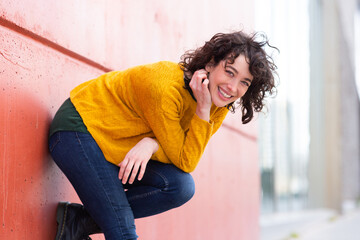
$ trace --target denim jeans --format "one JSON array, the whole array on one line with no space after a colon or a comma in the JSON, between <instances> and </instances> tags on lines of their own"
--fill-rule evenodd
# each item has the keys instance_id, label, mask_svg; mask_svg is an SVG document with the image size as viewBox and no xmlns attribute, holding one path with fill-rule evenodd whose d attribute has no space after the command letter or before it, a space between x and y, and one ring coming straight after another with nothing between
<instances>
[{"instance_id":1,"label":"denim jeans","mask_svg":"<svg viewBox=\"0 0 360 240\"><path fill-rule=\"evenodd\" d=\"M137 239L134 221L135 218L141 218L161 213L170 209L178 207L190 200L194 193L194 182L191 175L182 171L171 164L165 164L155 161L149 160L143 179L141 181L135 180L134 184L124 184L118 179L119 167L107 161L97 144L90 134L77 132L56 132L49 140L49 150L54 160L72 184L84 206L90 215L103 231L107 240L122 240Z\"/></svg>"}]
</instances>

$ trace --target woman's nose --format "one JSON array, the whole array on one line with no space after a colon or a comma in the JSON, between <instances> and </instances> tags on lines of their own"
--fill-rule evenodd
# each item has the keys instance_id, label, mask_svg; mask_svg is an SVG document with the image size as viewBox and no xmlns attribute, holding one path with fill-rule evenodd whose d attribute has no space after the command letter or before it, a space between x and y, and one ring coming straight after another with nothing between
<instances>
[{"instance_id":1,"label":"woman's nose","mask_svg":"<svg viewBox=\"0 0 360 240\"><path fill-rule=\"evenodd\" d=\"M231 89L231 93L234 94L236 92L237 88L237 82L235 80L231 80L228 84L228 87L230 91Z\"/></svg>"}]
</instances>

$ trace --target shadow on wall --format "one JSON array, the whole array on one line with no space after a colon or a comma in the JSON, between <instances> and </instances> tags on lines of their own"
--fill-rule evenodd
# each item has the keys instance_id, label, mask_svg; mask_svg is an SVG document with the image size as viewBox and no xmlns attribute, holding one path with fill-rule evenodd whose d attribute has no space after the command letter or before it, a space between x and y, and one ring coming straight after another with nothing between
<instances>
[{"instance_id":1,"label":"shadow on wall","mask_svg":"<svg viewBox=\"0 0 360 240\"><path fill-rule=\"evenodd\" d=\"M50 158L47 145L49 125L54 112L68 96L69 91L80 82L98 75L101 71L82 63L27 36L0 25L0 161L1 195L0 202L1 224L0 239L54 239L56 228L55 214L57 203L65 200L75 202L80 202L69 182Z\"/></svg>"},{"instance_id":2,"label":"shadow on wall","mask_svg":"<svg viewBox=\"0 0 360 240\"><path fill-rule=\"evenodd\" d=\"M69 195L69 187L64 175L58 170L56 165L49 156L47 145L47 141L48 129L50 121L50 114L43 104L33 96L17 89L17 87L10 84L11 81L4 81L2 78L0 89L0 128L1 190L1 205L2 213L1 215L2 227L0 239L52 239L55 235L55 210L58 200L66 198L65 194Z\"/></svg>"}]
</instances>

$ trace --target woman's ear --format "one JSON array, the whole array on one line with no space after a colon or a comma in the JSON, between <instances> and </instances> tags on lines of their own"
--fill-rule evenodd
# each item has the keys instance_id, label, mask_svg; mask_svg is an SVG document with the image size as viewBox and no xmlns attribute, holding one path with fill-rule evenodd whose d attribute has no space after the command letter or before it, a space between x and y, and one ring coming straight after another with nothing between
<instances>
[{"instance_id":1,"label":"woman's ear","mask_svg":"<svg viewBox=\"0 0 360 240\"><path fill-rule=\"evenodd\" d=\"M209 63L205 66L205 70L208 72L210 72L211 68L211 65L210 67Z\"/></svg>"},{"instance_id":2,"label":"woman's ear","mask_svg":"<svg viewBox=\"0 0 360 240\"><path fill-rule=\"evenodd\" d=\"M214 63L213 59L205 65L205 69L207 72L211 72L214 67Z\"/></svg>"}]
</instances>

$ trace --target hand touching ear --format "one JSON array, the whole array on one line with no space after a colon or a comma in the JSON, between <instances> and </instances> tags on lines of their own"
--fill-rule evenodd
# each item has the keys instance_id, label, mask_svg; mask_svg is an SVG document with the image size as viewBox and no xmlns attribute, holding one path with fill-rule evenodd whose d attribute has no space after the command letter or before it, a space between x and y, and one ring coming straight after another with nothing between
<instances>
[{"instance_id":1,"label":"hand touching ear","mask_svg":"<svg viewBox=\"0 0 360 240\"><path fill-rule=\"evenodd\" d=\"M208 87L209 85L208 73L205 69L202 69L195 71L189 84L197 101L197 104L196 113L200 118L204 120L209 121L210 117L210 111L212 103L211 98L210 92Z\"/></svg>"}]
</instances>

